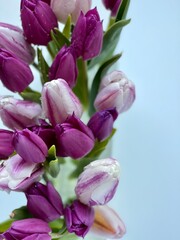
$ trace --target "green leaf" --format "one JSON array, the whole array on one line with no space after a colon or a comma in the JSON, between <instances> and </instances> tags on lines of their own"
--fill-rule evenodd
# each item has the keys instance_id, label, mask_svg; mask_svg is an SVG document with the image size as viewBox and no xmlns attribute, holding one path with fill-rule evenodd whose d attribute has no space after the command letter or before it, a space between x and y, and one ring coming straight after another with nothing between
<instances>
[{"instance_id":1,"label":"green leaf","mask_svg":"<svg viewBox=\"0 0 180 240\"><path fill-rule=\"evenodd\" d=\"M43 86L44 84L45 83L49 81L48 72L49 74L49 67L44 57L43 58L42 49L41 51L38 47L37 49L38 62L38 66L40 71L41 82Z\"/></svg>"},{"instance_id":2,"label":"green leaf","mask_svg":"<svg viewBox=\"0 0 180 240\"><path fill-rule=\"evenodd\" d=\"M108 138L101 142L96 141L95 145L91 152L84 158L79 161L73 162L76 164L76 168L75 170L70 176L71 180L73 178L77 178L83 171L84 167L91 163L93 161L98 159L98 158L101 154L106 148L107 145L112 138L116 131L116 129L113 129L111 134Z\"/></svg>"},{"instance_id":3,"label":"green leaf","mask_svg":"<svg viewBox=\"0 0 180 240\"><path fill-rule=\"evenodd\" d=\"M2 233L6 231L8 229L9 229L14 220L10 219L9 219L1 223L0 224L0 233Z\"/></svg>"},{"instance_id":4,"label":"green leaf","mask_svg":"<svg viewBox=\"0 0 180 240\"><path fill-rule=\"evenodd\" d=\"M55 29L51 31L51 35L52 39L54 42L58 50L59 51L61 47L65 45L69 46L70 45L70 41L67 39L65 35L62 35L64 34L60 32L59 29L55 28Z\"/></svg>"},{"instance_id":5,"label":"green leaf","mask_svg":"<svg viewBox=\"0 0 180 240\"><path fill-rule=\"evenodd\" d=\"M98 70L94 78L91 89L90 93L90 97L89 112L90 116L95 112L94 103L94 101L96 97L98 92L101 79L103 76L104 75L105 75L108 70L112 65L113 64L122 56L121 52L120 54L118 54L114 56L103 64L101 66Z\"/></svg>"},{"instance_id":6,"label":"green leaf","mask_svg":"<svg viewBox=\"0 0 180 240\"><path fill-rule=\"evenodd\" d=\"M66 226L64 220L65 219L57 219L49 223L49 225L52 230L52 232L57 233L57 232L60 233L65 232L66 228Z\"/></svg>"},{"instance_id":7,"label":"green leaf","mask_svg":"<svg viewBox=\"0 0 180 240\"><path fill-rule=\"evenodd\" d=\"M13 211L11 215L12 215L12 219L15 220L19 220L27 218L31 218L32 216L29 212L27 208L27 206L23 206L14 210Z\"/></svg>"},{"instance_id":8,"label":"green leaf","mask_svg":"<svg viewBox=\"0 0 180 240\"><path fill-rule=\"evenodd\" d=\"M103 42L102 50L100 55L92 60L88 66L90 68L97 64L99 64L99 65L108 60L112 55L116 47L120 37L120 34L122 30L122 28L128 24L129 24L130 20L130 19L126 20L122 20L115 23L114 23L104 35Z\"/></svg>"},{"instance_id":9,"label":"green leaf","mask_svg":"<svg viewBox=\"0 0 180 240\"><path fill-rule=\"evenodd\" d=\"M85 108L88 106L88 101L89 99L88 94L89 96L88 89L88 80L87 73L86 62L81 59L83 58L81 58L77 60L78 72L77 82L75 87L74 87L73 91L78 97Z\"/></svg>"},{"instance_id":10,"label":"green leaf","mask_svg":"<svg viewBox=\"0 0 180 240\"><path fill-rule=\"evenodd\" d=\"M66 23L63 30L63 35L68 39L70 39L71 33L71 15L69 15L67 19Z\"/></svg>"},{"instance_id":11,"label":"green leaf","mask_svg":"<svg viewBox=\"0 0 180 240\"><path fill-rule=\"evenodd\" d=\"M29 87L27 87L23 92L19 93L21 97L25 100L32 101L38 103L42 102L40 100L41 94L38 92L33 90Z\"/></svg>"},{"instance_id":12,"label":"green leaf","mask_svg":"<svg viewBox=\"0 0 180 240\"><path fill-rule=\"evenodd\" d=\"M115 21L117 22L122 20L125 19L129 8L130 2L130 0L123 0L120 6L118 13L116 17L116 20Z\"/></svg>"}]
</instances>

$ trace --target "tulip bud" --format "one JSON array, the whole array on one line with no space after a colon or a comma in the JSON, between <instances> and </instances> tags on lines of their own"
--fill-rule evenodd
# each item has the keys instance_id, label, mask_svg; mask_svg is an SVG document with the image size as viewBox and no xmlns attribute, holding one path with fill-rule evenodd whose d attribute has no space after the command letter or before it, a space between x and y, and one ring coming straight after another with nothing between
<instances>
[{"instance_id":1,"label":"tulip bud","mask_svg":"<svg viewBox=\"0 0 180 240\"><path fill-rule=\"evenodd\" d=\"M9 157L13 152L14 150L14 148L12 144L12 139L13 133L12 131L0 129L0 159L5 159Z\"/></svg>"},{"instance_id":2,"label":"tulip bud","mask_svg":"<svg viewBox=\"0 0 180 240\"><path fill-rule=\"evenodd\" d=\"M77 236L84 237L88 232L93 223L94 219L94 212L93 208L89 207L88 206L83 204L77 200L75 200L72 204L71 206L67 206L65 209L65 214L64 212L65 217L66 225L68 232L73 233L75 233Z\"/></svg>"},{"instance_id":3,"label":"tulip bud","mask_svg":"<svg viewBox=\"0 0 180 240\"><path fill-rule=\"evenodd\" d=\"M0 117L6 127L13 129L23 129L23 128L31 126L38 123L38 118L41 114L41 108L39 104L33 102L21 100L18 100L12 97L2 97L4 98L0 98Z\"/></svg>"},{"instance_id":4,"label":"tulip bud","mask_svg":"<svg viewBox=\"0 0 180 240\"><path fill-rule=\"evenodd\" d=\"M80 55L84 60L88 60L91 59L95 57L100 53L102 46L103 36L103 32L102 23L100 19L99 15L95 7L95 9L90 10L84 15L81 11L81 13L74 28L72 35L72 46L74 49L77 59Z\"/></svg>"},{"instance_id":5,"label":"tulip bud","mask_svg":"<svg viewBox=\"0 0 180 240\"><path fill-rule=\"evenodd\" d=\"M75 5L75 7L71 15L72 17L72 22L75 23L76 23L78 18L80 15L81 11L85 14L90 10L92 2L92 0L76 0Z\"/></svg>"},{"instance_id":6,"label":"tulip bud","mask_svg":"<svg viewBox=\"0 0 180 240\"><path fill-rule=\"evenodd\" d=\"M16 92L22 92L33 80L33 75L30 68L29 67L26 63L17 57L13 54L12 54L8 51L4 49L0 48L0 78L2 82L5 86L7 88L11 91Z\"/></svg>"},{"instance_id":7,"label":"tulip bud","mask_svg":"<svg viewBox=\"0 0 180 240\"><path fill-rule=\"evenodd\" d=\"M87 125L92 131L94 135L94 137L101 141L105 140L111 133L113 128L113 124L116 119L118 115L116 110L114 109L108 109L110 110L105 110L98 112L97 112L92 116Z\"/></svg>"},{"instance_id":8,"label":"tulip bud","mask_svg":"<svg viewBox=\"0 0 180 240\"><path fill-rule=\"evenodd\" d=\"M100 236L107 239L118 239L122 237L126 233L126 229L124 224L123 222L115 211L111 208L106 205L102 206L95 206L93 207L95 211L95 217L94 222L90 230L90 233L92 233L98 236Z\"/></svg>"},{"instance_id":9,"label":"tulip bud","mask_svg":"<svg viewBox=\"0 0 180 240\"><path fill-rule=\"evenodd\" d=\"M42 139L34 133L27 129L25 129L21 131L15 131L12 143L17 153L26 161L32 163L39 163L44 162L46 157L48 154L48 150L46 145Z\"/></svg>"},{"instance_id":10,"label":"tulip bud","mask_svg":"<svg viewBox=\"0 0 180 240\"><path fill-rule=\"evenodd\" d=\"M116 16L117 12L122 1L123 0L103 0L103 4L105 5L106 9L112 10L111 11L111 16Z\"/></svg>"},{"instance_id":11,"label":"tulip bud","mask_svg":"<svg viewBox=\"0 0 180 240\"><path fill-rule=\"evenodd\" d=\"M99 111L101 110L105 110L109 108L116 108L118 114L128 110L131 106L133 103L135 99L135 87L133 83L129 80L127 78L122 72L118 71L113 71L104 77L101 82L100 89L100 90L96 97L94 104L95 108Z\"/></svg>"},{"instance_id":12,"label":"tulip bud","mask_svg":"<svg viewBox=\"0 0 180 240\"><path fill-rule=\"evenodd\" d=\"M59 218L59 217L63 215L63 204L60 196L54 187L49 181L46 186L44 185L39 182L37 182L32 185L26 192L27 202L27 206L29 211L33 216L43 220L47 222L49 222Z\"/></svg>"},{"instance_id":13,"label":"tulip bud","mask_svg":"<svg viewBox=\"0 0 180 240\"><path fill-rule=\"evenodd\" d=\"M53 145L55 145L56 139L55 132L54 128L43 120L40 120L40 126L38 125L33 126L30 128L29 129L41 138L46 144L48 148L48 149Z\"/></svg>"},{"instance_id":14,"label":"tulip bud","mask_svg":"<svg viewBox=\"0 0 180 240\"><path fill-rule=\"evenodd\" d=\"M51 4L50 5L57 18L60 22L65 23L69 15L73 12L75 8L75 4L76 0L51 0Z\"/></svg>"},{"instance_id":15,"label":"tulip bud","mask_svg":"<svg viewBox=\"0 0 180 240\"><path fill-rule=\"evenodd\" d=\"M72 48L70 48L65 46L61 48L61 49L55 58L49 71L49 76L50 80L54 80L60 78L64 79L69 85L72 89L74 87L76 83L77 73L78 70L77 69L76 60L74 56L73 55Z\"/></svg>"},{"instance_id":16,"label":"tulip bud","mask_svg":"<svg viewBox=\"0 0 180 240\"><path fill-rule=\"evenodd\" d=\"M79 200L83 203L90 206L99 205L103 205L109 202L113 197L116 191L119 182L119 178L120 168L119 164L116 160L111 158L106 158L108 159L97 160L91 163L85 167L83 172L80 174L75 190L76 195L78 199Z\"/></svg>"},{"instance_id":17,"label":"tulip bud","mask_svg":"<svg viewBox=\"0 0 180 240\"><path fill-rule=\"evenodd\" d=\"M22 60L28 63L30 63L33 61L34 57L34 50L25 40L23 35L23 31L19 28L15 26L8 24L4 23L0 23L0 48L6 49L7 50L11 53L14 54Z\"/></svg>"},{"instance_id":18,"label":"tulip bud","mask_svg":"<svg viewBox=\"0 0 180 240\"><path fill-rule=\"evenodd\" d=\"M0 190L11 191L11 190L18 191L23 191L29 187L32 183L38 181L43 172L43 167L39 164L31 163L26 161L17 154L0 164Z\"/></svg>"},{"instance_id":19,"label":"tulip bud","mask_svg":"<svg viewBox=\"0 0 180 240\"><path fill-rule=\"evenodd\" d=\"M94 137L90 129L79 119L73 115L72 116L67 118L67 119L64 123L56 125L55 130L58 143L57 148L57 155L65 157L68 156L76 159L77 158L81 158L90 152L94 146ZM83 146L82 148L82 144L83 142Z\"/></svg>"},{"instance_id":20,"label":"tulip bud","mask_svg":"<svg viewBox=\"0 0 180 240\"><path fill-rule=\"evenodd\" d=\"M49 5L46 2L38 0L21 0L21 15L22 25L24 32L24 34L28 42L31 43L41 45L47 45L48 43L51 39L50 33L54 28L58 27L57 21L56 17L53 12Z\"/></svg>"},{"instance_id":21,"label":"tulip bud","mask_svg":"<svg viewBox=\"0 0 180 240\"><path fill-rule=\"evenodd\" d=\"M64 122L68 116L72 115L73 113L78 117L80 118L82 114L82 108L81 104L79 100L68 85L66 81L62 79L57 79L46 83L43 88L42 95L42 107L45 115L49 120L54 127L56 124Z\"/></svg>"},{"instance_id":22,"label":"tulip bud","mask_svg":"<svg viewBox=\"0 0 180 240\"><path fill-rule=\"evenodd\" d=\"M12 240L16 239L21 240L36 240L51 240L51 236L49 235L51 231L51 230L47 223L39 219L33 218L29 218L27 219L19 220L12 223L11 227L4 233L0 235L0 237L4 237L1 239Z\"/></svg>"}]
</instances>

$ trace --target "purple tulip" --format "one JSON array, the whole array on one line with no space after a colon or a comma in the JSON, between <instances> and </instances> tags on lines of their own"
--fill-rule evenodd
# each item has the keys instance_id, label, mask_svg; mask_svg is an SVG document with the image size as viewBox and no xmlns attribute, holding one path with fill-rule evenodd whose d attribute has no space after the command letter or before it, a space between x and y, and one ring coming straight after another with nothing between
<instances>
[{"instance_id":1,"label":"purple tulip","mask_svg":"<svg viewBox=\"0 0 180 240\"><path fill-rule=\"evenodd\" d=\"M133 83L129 80L127 78L124 73L123 73L119 71L113 71L105 76L101 81L100 90L96 97L94 104L95 108L99 111L101 110L105 110L111 108L116 108L118 114L128 110L131 106L133 103L135 99L135 87Z\"/></svg>"},{"instance_id":2,"label":"purple tulip","mask_svg":"<svg viewBox=\"0 0 180 240\"><path fill-rule=\"evenodd\" d=\"M3 124L9 128L14 129L22 129L33 125L38 123L38 117L40 117L42 111L40 105L36 103L28 101L20 100L18 100L12 97L3 97L1 98L0 99L0 116L3 123Z\"/></svg>"},{"instance_id":3,"label":"purple tulip","mask_svg":"<svg viewBox=\"0 0 180 240\"><path fill-rule=\"evenodd\" d=\"M13 132L8 130L0 129L0 159L5 159L7 158L13 153L14 149L13 145L12 144L12 140Z\"/></svg>"},{"instance_id":4,"label":"purple tulip","mask_svg":"<svg viewBox=\"0 0 180 240\"><path fill-rule=\"evenodd\" d=\"M6 49L7 50L11 53L14 54L22 60L28 63L30 63L33 61L34 57L34 50L25 40L23 35L23 31L19 28L15 26L5 23L0 23L0 48Z\"/></svg>"},{"instance_id":5,"label":"purple tulip","mask_svg":"<svg viewBox=\"0 0 180 240\"><path fill-rule=\"evenodd\" d=\"M59 217L63 215L63 204L60 196L54 187L49 181L47 184L47 186L40 183L41 182L36 182L38 183L35 183L27 189L26 194L25 192L27 199L27 206L30 213L35 217L43 220L47 222L49 222L59 218Z\"/></svg>"},{"instance_id":6,"label":"purple tulip","mask_svg":"<svg viewBox=\"0 0 180 240\"><path fill-rule=\"evenodd\" d=\"M102 47L103 36L103 32L102 23L100 19L99 15L95 7L95 9L90 10L84 15L81 11L81 13L75 26L73 31L72 38L72 46L74 49L76 56L76 57L80 57L81 55L84 60L88 60L93 58L97 56L100 52Z\"/></svg>"},{"instance_id":7,"label":"purple tulip","mask_svg":"<svg viewBox=\"0 0 180 240\"><path fill-rule=\"evenodd\" d=\"M47 223L39 219L33 218L29 218L27 219L19 220L12 223L11 227L4 233L0 235L0 237L4 237L1 239L12 240L16 240L14 239L21 240L51 240L51 235L50 237L51 230Z\"/></svg>"},{"instance_id":8,"label":"purple tulip","mask_svg":"<svg viewBox=\"0 0 180 240\"><path fill-rule=\"evenodd\" d=\"M69 85L72 89L75 86L76 82L77 75L78 71L77 69L76 60L73 54L72 49L72 48L64 46L61 49L55 58L49 71L49 76L50 80L54 80L60 78L64 79Z\"/></svg>"},{"instance_id":9,"label":"purple tulip","mask_svg":"<svg viewBox=\"0 0 180 240\"><path fill-rule=\"evenodd\" d=\"M104 140L108 137L109 137L111 133L113 128L113 124L116 119L118 115L116 110L114 109L108 109L110 110L105 110L97 112L92 116L87 125L92 131L94 135L94 137L98 139L99 141L103 141Z\"/></svg>"},{"instance_id":10,"label":"purple tulip","mask_svg":"<svg viewBox=\"0 0 180 240\"><path fill-rule=\"evenodd\" d=\"M56 125L55 130L58 143L57 148L57 155L60 156L64 157L68 156L77 159L77 158L81 158L86 155L91 151L94 146L94 137L92 131L79 119L73 115L69 117L68 117L66 121L64 123ZM83 146L82 148L82 144L83 142Z\"/></svg>"},{"instance_id":11,"label":"purple tulip","mask_svg":"<svg viewBox=\"0 0 180 240\"><path fill-rule=\"evenodd\" d=\"M24 34L28 42L31 43L41 45L47 45L48 43L51 39L50 33L54 28L58 27L57 21L56 17L53 12L49 5L44 1L38 0L21 0L21 16L23 31L24 29Z\"/></svg>"},{"instance_id":12,"label":"purple tulip","mask_svg":"<svg viewBox=\"0 0 180 240\"><path fill-rule=\"evenodd\" d=\"M105 5L106 9L112 10L111 11L111 16L116 16L117 12L122 1L123 0L103 0L103 4Z\"/></svg>"},{"instance_id":13,"label":"purple tulip","mask_svg":"<svg viewBox=\"0 0 180 240\"><path fill-rule=\"evenodd\" d=\"M99 205L103 205L110 201L113 197L116 191L119 181L119 175L120 169L119 164L116 160L111 158L107 158L107 159L96 160L85 167L83 172L80 174L75 190L78 200L85 204L90 206Z\"/></svg>"},{"instance_id":14,"label":"purple tulip","mask_svg":"<svg viewBox=\"0 0 180 240\"><path fill-rule=\"evenodd\" d=\"M46 83L43 88L41 100L42 100L42 106L44 113L44 114L49 120L54 127L56 124L64 122L68 116L72 115L74 113L77 117L81 117L82 113L82 108L81 104L79 100L73 92L65 80L61 79L57 79Z\"/></svg>"},{"instance_id":15,"label":"purple tulip","mask_svg":"<svg viewBox=\"0 0 180 240\"><path fill-rule=\"evenodd\" d=\"M123 237L126 232L126 230L125 226L123 222L115 211L111 208L106 205L102 206L94 206L95 216L94 222L90 230L90 232L94 235L99 236L106 239L118 239L122 237Z\"/></svg>"},{"instance_id":16,"label":"purple tulip","mask_svg":"<svg viewBox=\"0 0 180 240\"><path fill-rule=\"evenodd\" d=\"M24 191L34 182L38 181L43 172L43 168L42 168L41 164L37 164L28 162L23 159L18 155L17 154L2 163L1 161L0 170L0 190L4 190L8 192L12 190L15 191Z\"/></svg>"},{"instance_id":17,"label":"purple tulip","mask_svg":"<svg viewBox=\"0 0 180 240\"><path fill-rule=\"evenodd\" d=\"M13 139L13 145L17 153L26 161L32 163L40 163L45 161L46 157L48 154L48 150L46 145L42 139L41 138L31 131L27 129L25 129L21 131L15 131Z\"/></svg>"},{"instance_id":18,"label":"purple tulip","mask_svg":"<svg viewBox=\"0 0 180 240\"><path fill-rule=\"evenodd\" d=\"M2 82L5 86L7 88L11 91L16 92L22 92L33 80L33 75L27 63L26 63L20 59L15 55L4 49L0 48L0 78Z\"/></svg>"},{"instance_id":19,"label":"purple tulip","mask_svg":"<svg viewBox=\"0 0 180 240\"><path fill-rule=\"evenodd\" d=\"M43 120L40 120L40 125L35 125L30 128L29 129L41 138L46 144L48 148L48 149L53 145L55 145L56 141L55 131L54 128Z\"/></svg>"},{"instance_id":20,"label":"purple tulip","mask_svg":"<svg viewBox=\"0 0 180 240\"><path fill-rule=\"evenodd\" d=\"M88 232L93 223L94 219L94 212L93 208L89 207L88 206L81 203L77 200L75 200L72 204L71 206L67 206L65 209L65 215L66 225L68 232L73 233L75 233L77 236L84 237Z\"/></svg>"}]
</instances>

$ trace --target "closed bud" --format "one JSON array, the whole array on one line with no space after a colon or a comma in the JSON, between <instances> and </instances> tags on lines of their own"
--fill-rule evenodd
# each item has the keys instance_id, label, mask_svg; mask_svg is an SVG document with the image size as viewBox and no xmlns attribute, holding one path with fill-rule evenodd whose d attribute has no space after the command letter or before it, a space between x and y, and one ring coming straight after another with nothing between
<instances>
[{"instance_id":1,"label":"closed bud","mask_svg":"<svg viewBox=\"0 0 180 240\"><path fill-rule=\"evenodd\" d=\"M75 7L71 15L72 16L72 20L75 24L76 23L79 16L81 12L81 11L85 14L90 10L91 6L92 0L76 0L75 3Z\"/></svg>"},{"instance_id":2,"label":"closed bud","mask_svg":"<svg viewBox=\"0 0 180 240\"><path fill-rule=\"evenodd\" d=\"M31 43L39 45L47 45L48 43L51 39L50 33L55 27L59 27L58 26L56 17L53 12L49 5L45 1L35 0L21 0L21 16L22 26L24 31L24 35L28 42Z\"/></svg>"},{"instance_id":3,"label":"closed bud","mask_svg":"<svg viewBox=\"0 0 180 240\"><path fill-rule=\"evenodd\" d=\"M83 172L80 174L75 190L76 195L79 200L83 203L90 206L99 205L103 205L109 202L113 197L116 191L119 182L119 178L120 168L119 164L116 160L111 158L107 158L107 159L96 160L85 167Z\"/></svg>"},{"instance_id":4,"label":"closed bud","mask_svg":"<svg viewBox=\"0 0 180 240\"><path fill-rule=\"evenodd\" d=\"M123 0L103 0L103 3L106 8L107 9L111 10L111 16L116 16L117 12L122 1Z\"/></svg>"},{"instance_id":5,"label":"closed bud","mask_svg":"<svg viewBox=\"0 0 180 240\"><path fill-rule=\"evenodd\" d=\"M42 184L38 182L30 186L25 193L27 198L27 206L30 213L35 217L43 220L47 222L49 222L59 218L59 217L63 215L63 204L60 196L54 187L49 181L47 184L47 186Z\"/></svg>"},{"instance_id":6,"label":"closed bud","mask_svg":"<svg viewBox=\"0 0 180 240\"><path fill-rule=\"evenodd\" d=\"M12 240L16 239L21 240L36 240L34 239L43 240L51 240L51 235L50 237L51 230L47 223L39 219L33 218L29 218L27 219L19 220L12 223L11 227L4 233L0 235L0 239Z\"/></svg>"},{"instance_id":7,"label":"closed bud","mask_svg":"<svg viewBox=\"0 0 180 240\"><path fill-rule=\"evenodd\" d=\"M100 18L96 8L94 9L90 10L84 15L82 11L81 13L74 28L72 36L72 46L74 49L77 58L78 57L82 56L83 60L88 60L93 58L97 56L100 52L102 47L103 36L103 32L102 23L100 20Z\"/></svg>"},{"instance_id":8,"label":"closed bud","mask_svg":"<svg viewBox=\"0 0 180 240\"><path fill-rule=\"evenodd\" d=\"M60 78L64 79L69 85L72 89L75 86L76 82L77 75L78 71L77 69L76 60L74 56L71 48L65 46L61 48L61 49L55 58L49 71L49 76L50 80L54 80Z\"/></svg>"},{"instance_id":9,"label":"closed bud","mask_svg":"<svg viewBox=\"0 0 180 240\"><path fill-rule=\"evenodd\" d=\"M100 90L97 96L96 97L94 104L95 108L99 111L101 110L105 110L109 108L116 108L118 114L128 110L131 106L133 103L135 99L135 87L133 83L129 80L127 78L122 72L118 71L113 71L105 76L101 81Z\"/></svg>"},{"instance_id":10,"label":"closed bud","mask_svg":"<svg viewBox=\"0 0 180 240\"><path fill-rule=\"evenodd\" d=\"M28 162L23 159L17 154L5 161L0 163L0 190L4 190L8 192L12 190L15 191L24 191L34 182L39 180L43 172L43 167L39 164L32 163Z\"/></svg>"},{"instance_id":11,"label":"closed bud","mask_svg":"<svg viewBox=\"0 0 180 240\"><path fill-rule=\"evenodd\" d=\"M56 137L58 142L57 149L57 155L60 156L64 157L68 156L76 159L77 158L81 158L90 152L94 146L94 137L91 130L79 119L73 115L72 116L67 118L67 119L64 123L56 125L55 129L56 133ZM82 144L83 142L83 146L82 148Z\"/></svg>"},{"instance_id":12,"label":"closed bud","mask_svg":"<svg viewBox=\"0 0 180 240\"><path fill-rule=\"evenodd\" d=\"M72 205L66 207L65 210L65 214L64 212L65 217L66 225L68 232L73 233L80 237L84 237L88 232L93 223L94 219L94 212L93 208L83 204L77 200L75 200L72 204Z\"/></svg>"},{"instance_id":13,"label":"closed bud","mask_svg":"<svg viewBox=\"0 0 180 240\"><path fill-rule=\"evenodd\" d=\"M22 60L28 63L30 63L33 61L34 57L34 50L25 40L23 35L23 31L19 28L15 26L8 24L4 23L0 23L0 48L6 49L7 50L13 54L14 54Z\"/></svg>"},{"instance_id":14,"label":"closed bud","mask_svg":"<svg viewBox=\"0 0 180 240\"><path fill-rule=\"evenodd\" d=\"M32 163L39 163L44 162L46 157L48 154L48 150L46 145L42 139L37 135L31 131L27 129L25 129L21 131L15 131L13 138L13 145L17 153L26 161Z\"/></svg>"},{"instance_id":15,"label":"closed bud","mask_svg":"<svg viewBox=\"0 0 180 240\"><path fill-rule=\"evenodd\" d=\"M75 7L76 0L51 0L51 4L50 5L57 18L60 22L65 23L69 15L74 11Z\"/></svg>"},{"instance_id":16,"label":"closed bud","mask_svg":"<svg viewBox=\"0 0 180 240\"><path fill-rule=\"evenodd\" d=\"M46 83L43 88L42 95L42 106L44 113L44 114L49 120L54 127L56 124L64 122L68 116L72 115L74 113L77 117L81 117L82 113L82 107L80 101L72 91L68 84L65 80L61 79L57 79Z\"/></svg>"},{"instance_id":17,"label":"closed bud","mask_svg":"<svg viewBox=\"0 0 180 240\"><path fill-rule=\"evenodd\" d=\"M7 158L13 153L14 149L13 145L12 144L12 140L13 132L8 130L0 129L0 159L5 159Z\"/></svg>"},{"instance_id":18,"label":"closed bud","mask_svg":"<svg viewBox=\"0 0 180 240\"><path fill-rule=\"evenodd\" d=\"M123 222L115 211L111 208L106 205L102 206L94 206L95 216L94 222L92 228L91 226L90 233L92 233L94 235L99 236L103 238L114 239L118 239L122 237L123 237L126 232L126 230L125 226Z\"/></svg>"},{"instance_id":19,"label":"closed bud","mask_svg":"<svg viewBox=\"0 0 180 240\"><path fill-rule=\"evenodd\" d=\"M5 126L12 129L23 129L23 128L31 126L38 123L38 118L40 117L41 113L41 108L39 104L33 102L21 100L18 100L12 97L3 97L1 98L0 99L0 115L1 119Z\"/></svg>"},{"instance_id":20,"label":"closed bud","mask_svg":"<svg viewBox=\"0 0 180 240\"><path fill-rule=\"evenodd\" d=\"M49 124L44 121L45 120L40 120L40 125L35 125L29 128L29 129L41 138L46 144L48 148L48 149L53 145L55 145L56 141L55 131L53 127Z\"/></svg>"},{"instance_id":21,"label":"closed bud","mask_svg":"<svg viewBox=\"0 0 180 240\"><path fill-rule=\"evenodd\" d=\"M92 116L87 125L92 131L94 135L94 137L98 139L99 141L103 141L104 140L108 137L109 137L111 133L113 128L113 124L118 115L116 110L114 109L108 109L110 110L105 110L97 112Z\"/></svg>"},{"instance_id":22,"label":"closed bud","mask_svg":"<svg viewBox=\"0 0 180 240\"><path fill-rule=\"evenodd\" d=\"M15 55L4 49L0 48L0 78L5 87L11 91L16 92L22 92L33 80L33 75L30 68L27 63L23 61Z\"/></svg>"}]
</instances>

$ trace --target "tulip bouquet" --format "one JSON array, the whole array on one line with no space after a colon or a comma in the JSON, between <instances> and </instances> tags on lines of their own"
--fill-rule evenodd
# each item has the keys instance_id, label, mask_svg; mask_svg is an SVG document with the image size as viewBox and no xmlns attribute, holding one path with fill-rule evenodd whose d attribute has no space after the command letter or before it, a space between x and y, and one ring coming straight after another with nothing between
<instances>
[{"instance_id":1,"label":"tulip bouquet","mask_svg":"<svg viewBox=\"0 0 180 240\"><path fill-rule=\"evenodd\" d=\"M122 28L131 21L125 18L131 0L103 0L103 5L110 12L109 25L105 30L97 8L91 8L91 0L21 0L20 15L23 29L6 23L0 23L0 79L6 89L19 94L18 98L11 96L0 96L0 117L5 127L0 130L0 189L8 192L12 191L23 192L27 200L27 204L13 211L10 215L10 219L0 224L0 239L15 240L22 240L77 239L91 235L90 239L105 238L121 238L125 232L125 225L115 211L106 204L114 197L119 181L119 175L120 169L118 161L110 156L106 149L115 131L113 125L119 114L129 109L135 98L135 89L134 85L123 72L111 69L120 57L121 53L115 55L114 51L118 42ZM31 83L35 76L34 72L38 73L41 84L41 89L32 89Z\"/></svg>"}]
</instances>

